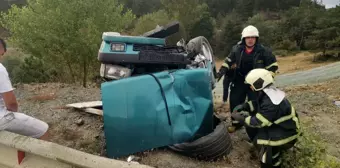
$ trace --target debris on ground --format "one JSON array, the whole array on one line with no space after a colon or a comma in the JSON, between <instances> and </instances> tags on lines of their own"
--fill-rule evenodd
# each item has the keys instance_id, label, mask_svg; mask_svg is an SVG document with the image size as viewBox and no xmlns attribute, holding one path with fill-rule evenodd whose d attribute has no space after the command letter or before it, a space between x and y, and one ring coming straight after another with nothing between
<instances>
[{"instance_id":1,"label":"debris on ground","mask_svg":"<svg viewBox=\"0 0 340 168\"><path fill-rule=\"evenodd\" d=\"M89 102L82 102L70 104L67 104L66 107L78 109L76 110L80 110L87 113L103 116L102 103L102 101L91 101Z\"/></svg>"},{"instance_id":2,"label":"debris on ground","mask_svg":"<svg viewBox=\"0 0 340 168\"><path fill-rule=\"evenodd\" d=\"M82 119L78 119L75 123L79 126L83 125L84 124L84 120Z\"/></svg>"},{"instance_id":3,"label":"debris on ground","mask_svg":"<svg viewBox=\"0 0 340 168\"><path fill-rule=\"evenodd\" d=\"M50 83L43 87L39 84L35 84L29 85L25 84L17 85L15 93L18 98L20 111L46 121L50 125L49 135L50 133L49 141L89 153L104 156L105 143L103 129L103 120L102 116L85 113L80 113L71 108L60 108L68 104L78 102L83 102L97 100L101 100L100 89L95 87L83 88L80 86L54 83ZM328 148L327 152L334 157L340 158L340 150L339 146L340 142L340 111L338 107L334 105L334 100L338 101L340 98L340 79L335 79L320 84L310 85L305 85L282 88L286 93L300 115L302 122L307 122L313 120L318 122L313 122L312 129L321 136L327 144ZM233 150L228 156L215 162L210 162L198 161L175 153L166 148L162 149L160 148L133 155L141 158L139 163L161 168L223 168L228 167L232 168L259 167L257 158L251 147L246 140L247 136L243 128L241 130L231 134ZM216 104L215 112L224 116L229 120L229 113L228 105ZM43 94L55 93L55 98L47 100L38 100L32 101L30 98L36 95L45 95ZM74 122L80 119L84 119L84 124L80 127ZM119 158L117 159L126 161L128 158Z\"/></svg>"},{"instance_id":4,"label":"debris on ground","mask_svg":"<svg viewBox=\"0 0 340 168\"><path fill-rule=\"evenodd\" d=\"M340 101L334 101L334 104L338 107L340 108Z\"/></svg>"}]
</instances>

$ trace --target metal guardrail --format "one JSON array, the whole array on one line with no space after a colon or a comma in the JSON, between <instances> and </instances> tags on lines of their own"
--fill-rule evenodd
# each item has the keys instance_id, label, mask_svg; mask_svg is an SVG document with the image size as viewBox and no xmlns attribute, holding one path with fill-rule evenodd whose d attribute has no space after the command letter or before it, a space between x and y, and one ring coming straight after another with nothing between
<instances>
[{"instance_id":1,"label":"metal guardrail","mask_svg":"<svg viewBox=\"0 0 340 168\"><path fill-rule=\"evenodd\" d=\"M23 167L28 168L44 168L48 167L55 168L152 168L149 166L121 161L98 156L90 154L70 148L50 142L45 141L12 133L5 131L0 131L0 168L19 168ZM25 152L25 157L21 164L18 164L17 153L18 150Z\"/></svg>"}]
</instances>

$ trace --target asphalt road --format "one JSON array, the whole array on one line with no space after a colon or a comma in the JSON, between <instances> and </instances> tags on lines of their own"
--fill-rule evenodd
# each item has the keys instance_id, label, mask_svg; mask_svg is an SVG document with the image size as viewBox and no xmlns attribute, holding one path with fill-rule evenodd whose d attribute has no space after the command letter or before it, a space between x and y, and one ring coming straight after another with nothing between
<instances>
[{"instance_id":1,"label":"asphalt road","mask_svg":"<svg viewBox=\"0 0 340 168\"><path fill-rule=\"evenodd\" d=\"M320 67L304 71L297 72L288 74L278 75L275 80L275 84L279 87L283 87L293 85L307 84L318 83L327 80L335 78L340 77L340 62L335 63ZM222 98L223 91L223 87L222 85L223 79L221 79L214 90L214 96L218 98L219 100L221 96Z\"/></svg>"}]
</instances>

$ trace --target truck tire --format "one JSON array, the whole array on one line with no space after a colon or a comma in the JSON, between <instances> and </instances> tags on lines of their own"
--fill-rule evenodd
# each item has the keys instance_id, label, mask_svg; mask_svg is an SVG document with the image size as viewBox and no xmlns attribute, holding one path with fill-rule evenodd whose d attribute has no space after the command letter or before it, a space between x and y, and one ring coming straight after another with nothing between
<instances>
[{"instance_id":1,"label":"truck tire","mask_svg":"<svg viewBox=\"0 0 340 168\"><path fill-rule=\"evenodd\" d=\"M214 54L211 46L209 42L206 38L202 36L199 36L192 39L188 42L186 47L188 52L191 53L199 54L203 55L208 59L208 63L212 64L211 65L211 70L212 88L213 90L215 87L216 81L215 77L217 73L216 68L216 66L214 58Z\"/></svg>"},{"instance_id":2,"label":"truck tire","mask_svg":"<svg viewBox=\"0 0 340 168\"><path fill-rule=\"evenodd\" d=\"M231 138L227 130L226 122L222 121L221 120L219 124L218 124L213 132L194 141L171 145L171 146L168 147L175 152L183 155L186 156L200 160L209 161L214 161L223 156L227 155L231 152L232 148L232 143Z\"/></svg>"}]
</instances>

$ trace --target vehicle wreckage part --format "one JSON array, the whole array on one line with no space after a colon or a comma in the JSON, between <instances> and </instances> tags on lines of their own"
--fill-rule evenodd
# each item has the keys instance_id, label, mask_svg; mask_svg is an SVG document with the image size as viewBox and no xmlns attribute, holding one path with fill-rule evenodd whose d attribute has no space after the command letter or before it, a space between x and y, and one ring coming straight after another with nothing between
<instances>
[{"instance_id":1,"label":"vehicle wreckage part","mask_svg":"<svg viewBox=\"0 0 340 168\"><path fill-rule=\"evenodd\" d=\"M202 137L212 132L214 128L213 121L213 100L212 91L210 87L210 79L208 69L194 69L190 70L181 70L160 72L152 74L159 80L160 86L153 76L147 75L138 76L102 83L102 97L104 116L104 131L106 139L106 148L108 157L121 157L151 149L189 141L195 139L195 137ZM166 103L168 106L168 112L167 114ZM165 95L165 102L162 95ZM169 123L170 118L171 126Z\"/></svg>"},{"instance_id":2,"label":"vehicle wreckage part","mask_svg":"<svg viewBox=\"0 0 340 168\"><path fill-rule=\"evenodd\" d=\"M117 65L105 64L101 64L100 71L100 76L104 78L111 79L119 79L132 76L131 75L131 69L121 66Z\"/></svg>"},{"instance_id":3,"label":"vehicle wreckage part","mask_svg":"<svg viewBox=\"0 0 340 168\"><path fill-rule=\"evenodd\" d=\"M169 146L170 149L178 153L183 155L201 160L210 161L215 160L230 153L232 149L232 141L230 136L228 132L227 131L227 126L225 122L224 121L220 121L213 132L194 141L184 143L176 144Z\"/></svg>"},{"instance_id":4,"label":"vehicle wreckage part","mask_svg":"<svg viewBox=\"0 0 340 168\"><path fill-rule=\"evenodd\" d=\"M196 53L193 55L204 55L202 56L206 57L206 67L204 68L209 68L211 72L210 75L210 76L212 83L212 88L215 88L216 82L215 76L217 75L216 66L215 62L212 48L209 42L206 38L202 36L198 36L198 37L192 39L188 42L187 47L187 51L190 53Z\"/></svg>"},{"instance_id":5,"label":"vehicle wreckage part","mask_svg":"<svg viewBox=\"0 0 340 168\"><path fill-rule=\"evenodd\" d=\"M177 21L173 21L175 22L170 23L165 26L158 26L154 29L150 31L143 34L142 36L147 37L161 38L165 38L170 36L178 32L179 31L180 23Z\"/></svg>"},{"instance_id":6,"label":"vehicle wreckage part","mask_svg":"<svg viewBox=\"0 0 340 168\"><path fill-rule=\"evenodd\" d=\"M114 52L107 48L108 44L106 44L100 50L98 54L98 60L105 64L149 64L172 65L183 65L190 64L190 61L186 57L185 50L181 47L175 46L177 47L163 47L159 46L145 45L131 44L127 46L125 52L117 52L119 51Z\"/></svg>"},{"instance_id":7,"label":"vehicle wreckage part","mask_svg":"<svg viewBox=\"0 0 340 168\"><path fill-rule=\"evenodd\" d=\"M130 44L140 44L157 45L165 45L165 39L161 38L155 38L139 36L122 36L117 34L113 34L109 32L104 32L102 36L102 38L103 42L110 43L114 42Z\"/></svg>"}]
</instances>

